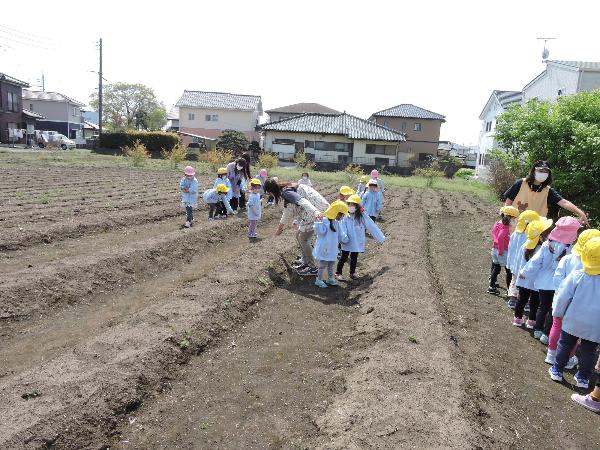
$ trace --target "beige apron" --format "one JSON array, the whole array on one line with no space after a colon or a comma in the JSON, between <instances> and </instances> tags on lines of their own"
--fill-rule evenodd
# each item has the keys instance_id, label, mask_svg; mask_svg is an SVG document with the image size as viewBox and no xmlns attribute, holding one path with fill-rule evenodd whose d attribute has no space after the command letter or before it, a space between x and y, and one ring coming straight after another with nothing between
<instances>
[{"instance_id":1,"label":"beige apron","mask_svg":"<svg viewBox=\"0 0 600 450\"><path fill-rule=\"evenodd\" d=\"M539 192L533 192L524 178L523 180L520 189L513 202L513 206L517 207L521 213L526 210L531 210L535 211L542 216L546 217L548 213L548 203L547 205L549 190L549 186L547 186Z\"/></svg>"}]
</instances>

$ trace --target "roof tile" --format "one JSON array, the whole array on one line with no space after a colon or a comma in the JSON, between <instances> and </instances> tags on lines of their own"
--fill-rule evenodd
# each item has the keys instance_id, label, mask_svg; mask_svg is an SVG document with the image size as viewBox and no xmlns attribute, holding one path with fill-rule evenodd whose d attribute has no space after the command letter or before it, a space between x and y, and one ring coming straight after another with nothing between
<instances>
[{"instance_id":1,"label":"roof tile","mask_svg":"<svg viewBox=\"0 0 600 450\"><path fill-rule=\"evenodd\" d=\"M208 108L238 110L247 110L251 111L256 110L262 111L261 96L226 93L198 91L191 91L185 90L177 102L175 106L179 107Z\"/></svg>"},{"instance_id":2,"label":"roof tile","mask_svg":"<svg viewBox=\"0 0 600 450\"><path fill-rule=\"evenodd\" d=\"M401 117L407 118L430 119L445 121L445 116L411 104L401 104L375 113L371 116Z\"/></svg>"}]
</instances>

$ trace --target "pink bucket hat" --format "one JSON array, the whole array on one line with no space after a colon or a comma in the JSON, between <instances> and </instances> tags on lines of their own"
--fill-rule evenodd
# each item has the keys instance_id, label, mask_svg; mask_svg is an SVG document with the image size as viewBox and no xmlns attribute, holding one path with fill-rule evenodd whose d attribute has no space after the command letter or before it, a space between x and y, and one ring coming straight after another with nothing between
<instances>
[{"instance_id":1,"label":"pink bucket hat","mask_svg":"<svg viewBox=\"0 0 600 450\"><path fill-rule=\"evenodd\" d=\"M184 174L188 176L193 176L195 175L195 171L193 167L191 166L186 166L184 169Z\"/></svg>"},{"instance_id":2,"label":"pink bucket hat","mask_svg":"<svg viewBox=\"0 0 600 450\"><path fill-rule=\"evenodd\" d=\"M379 177L379 173L378 170L374 169L373 169L371 173L371 178L374 179Z\"/></svg>"},{"instance_id":3,"label":"pink bucket hat","mask_svg":"<svg viewBox=\"0 0 600 450\"><path fill-rule=\"evenodd\" d=\"M549 239L558 242L562 243L566 245L570 245L574 243L577 239L578 230L582 227L581 223L574 217L569 216L567 217L562 217L557 220L555 228L552 231L549 236Z\"/></svg>"},{"instance_id":4,"label":"pink bucket hat","mask_svg":"<svg viewBox=\"0 0 600 450\"><path fill-rule=\"evenodd\" d=\"M267 171L266 169L262 169L259 171L259 175L263 177L267 177Z\"/></svg>"}]
</instances>

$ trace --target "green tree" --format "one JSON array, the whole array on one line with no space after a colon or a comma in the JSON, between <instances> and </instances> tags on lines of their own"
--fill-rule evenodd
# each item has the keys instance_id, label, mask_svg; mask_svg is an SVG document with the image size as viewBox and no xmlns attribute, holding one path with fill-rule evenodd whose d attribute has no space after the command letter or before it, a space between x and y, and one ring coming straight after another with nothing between
<instances>
[{"instance_id":1,"label":"green tree","mask_svg":"<svg viewBox=\"0 0 600 450\"><path fill-rule=\"evenodd\" d=\"M161 130L167 123L167 112L165 108L161 104L161 106L149 112L146 117L146 129L155 131L156 130Z\"/></svg>"},{"instance_id":2,"label":"green tree","mask_svg":"<svg viewBox=\"0 0 600 450\"><path fill-rule=\"evenodd\" d=\"M591 219L597 222L600 218L600 150L600 90L558 98L557 102L530 101L524 105L514 105L499 117L496 132L496 137L501 147L507 151L502 158L506 166L520 176L524 176L526 170L536 160L547 160L552 168L553 176L553 186L566 198L588 212Z\"/></svg>"},{"instance_id":3,"label":"green tree","mask_svg":"<svg viewBox=\"0 0 600 450\"><path fill-rule=\"evenodd\" d=\"M159 129L166 121L166 112L164 106L157 99L153 89L142 84L133 84L118 82L119 83L109 84L104 86L103 95L103 118L107 128L114 131L118 130L143 129ZM94 92L91 96L90 104L93 108L98 109L98 93ZM159 126L163 111L165 118L165 122Z\"/></svg>"},{"instance_id":4,"label":"green tree","mask_svg":"<svg viewBox=\"0 0 600 450\"><path fill-rule=\"evenodd\" d=\"M246 151L249 145L249 143L245 135L241 132L234 130L228 129L224 130L217 143L217 148L230 151L235 155Z\"/></svg>"}]
</instances>

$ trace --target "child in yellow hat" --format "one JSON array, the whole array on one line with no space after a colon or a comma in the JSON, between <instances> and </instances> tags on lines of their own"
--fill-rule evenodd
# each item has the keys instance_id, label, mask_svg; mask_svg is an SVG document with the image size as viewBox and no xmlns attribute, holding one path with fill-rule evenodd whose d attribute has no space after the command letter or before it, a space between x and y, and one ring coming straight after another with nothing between
<instances>
[{"instance_id":1,"label":"child in yellow hat","mask_svg":"<svg viewBox=\"0 0 600 450\"><path fill-rule=\"evenodd\" d=\"M257 231L256 233L257 224L261 217L261 204L260 193L262 188L262 184L260 180L255 178L250 181L250 194L247 202L248 214L247 212L248 220L248 237L251 242L254 242L257 238Z\"/></svg>"},{"instance_id":2,"label":"child in yellow hat","mask_svg":"<svg viewBox=\"0 0 600 450\"><path fill-rule=\"evenodd\" d=\"M215 188L220 184L224 184L229 190L227 193L227 199L230 203L232 198L232 193L231 184L229 179L227 175L227 168L222 167L217 169L217 177L213 184L213 188ZM227 219L228 216L228 212L224 202L218 202L216 206L216 210L214 216L215 219Z\"/></svg>"},{"instance_id":3,"label":"child in yellow hat","mask_svg":"<svg viewBox=\"0 0 600 450\"><path fill-rule=\"evenodd\" d=\"M360 197L363 195L367 187L368 177L364 175L360 177L360 181L355 193Z\"/></svg>"},{"instance_id":4,"label":"child in yellow hat","mask_svg":"<svg viewBox=\"0 0 600 450\"><path fill-rule=\"evenodd\" d=\"M509 245L507 255L507 268L513 275L508 291L508 297L507 304L512 310L516 306L518 294L518 289L516 286L516 278L523 264L523 258L524 254L522 250L523 245L527 239L525 232L527 225L531 222L540 218L539 214L535 211L531 210L527 210L519 214L514 232L510 235Z\"/></svg>"},{"instance_id":5,"label":"child in yellow hat","mask_svg":"<svg viewBox=\"0 0 600 450\"><path fill-rule=\"evenodd\" d=\"M497 278L501 271L504 266L506 273L506 285L508 290L512 279L512 274L510 270L507 266L507 256L509 245L511 220L514 220L519 214L518 210L511 206L503 206L500 211L500 220L494 224L492 232L493 241L491 253L492 261L489 282L488 293L496 295L500 293L498 289Z\"/></svg>"},{"instance_id":6,"label":"child in yellow hat","mask_svg":"<svg viewBox=\"0 0 600 450\"><path fill-rule=\"evenodd\" d=\"M596 237L589 240L582 249L581 256L583 270L577 270L568 275L559 288L556 294L556 304L553 313L554 317L562 318L562 329L558 345L555 362L549 370L550 377L555 381L563 382L563 372L573 348L580 339L578 370L575 376L576 387L588 389L590 376L594 365L596 350L600 341L600 302L598 296L600 292L600 238ZM600 399L596 399L592 405L596 405Z\"/></svg>"},{"instance_id":7,"label":"child in yellow hat","mask_svg":"<svg viewBox=\"0 0 600 450\"><path fill-rule=\"evenodd\" d=\"M339 242L343 243L348 241L348 237L340 225L340 220L349 214L347 204L340 200L333 202L323 214L323 219L319 222L315 222L313 226L316 233L317 237L313 252L313 257L319 261L319 265L317 277L315 285L321 288L325 288L329 285L336 286L337 282L334 276L334 265L337 259ZM327 279L323 278L325 274L325 270L327 270Z\"/></svg>"}]
</instances>

